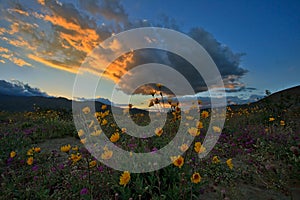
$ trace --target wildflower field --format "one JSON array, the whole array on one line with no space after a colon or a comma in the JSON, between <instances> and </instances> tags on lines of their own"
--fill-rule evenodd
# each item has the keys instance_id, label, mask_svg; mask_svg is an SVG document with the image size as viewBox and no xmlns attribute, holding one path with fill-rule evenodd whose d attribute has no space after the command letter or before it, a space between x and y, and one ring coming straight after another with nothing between
<instances>
[{"instance_id":1,"label":"wildflower field","mask_svg":"<svg viewBox=\"0 0 300 200\"><path fill-rule=\"evenodd\" d=\"M170 111L166 122L167 126L156 128L154 137L144 139L134 138L126 134L126 129L117 126L114 122L109 108L103 104L100 112L95 113L102 130L94 130L94 137L104 134L115 144L128 151L136 152L143 151L154 152L167 144L175 135L181 118L187 119L191 127L187 133L196 136L191 146L184 144L178 147L183 153L170 158L172 164L157 171L144 173L132 173L128 171L117 171L106 166L92 156L85 148L84 131L75 129L71 112L62 110L37 109L33 112L0 112L0 188L0 199L132 199L299 199L300 183L300 161L299 96L281 96L279 101L269 97L259 102L248 105L227 107L225 127L221 130L216 126L213 131L222 131L215 148L202 160L197 156L207 150L202 144L210 119L210 110L198 110L200 117L200 121L190 117L188 112L180 112L180 104ZM148 118L142 113L130 113L131 105L128 111L134 122L142 124L147 122ZM111 159L115 153L106 147L98 147L103 149L102 159ZM89 108L84 108L81 112L86 113L90 112Z\"/></svg>"}]
</instances>

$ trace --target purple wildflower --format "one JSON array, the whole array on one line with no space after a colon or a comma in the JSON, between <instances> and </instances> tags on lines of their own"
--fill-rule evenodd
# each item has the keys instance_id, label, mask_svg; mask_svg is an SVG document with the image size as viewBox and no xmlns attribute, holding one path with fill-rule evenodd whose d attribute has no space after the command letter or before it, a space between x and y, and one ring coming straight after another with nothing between
<instances>
[{"instance_id":1,"label":"purple wildflower","mask_svg":"<svg viewBox=\"0 0 300 200\"><path fill-rule=\"evenodd\" d=\"M81 195L89 194L87 193L89 192L87 188L83 188L80 192Z\"/></svg>"}]
</instances>

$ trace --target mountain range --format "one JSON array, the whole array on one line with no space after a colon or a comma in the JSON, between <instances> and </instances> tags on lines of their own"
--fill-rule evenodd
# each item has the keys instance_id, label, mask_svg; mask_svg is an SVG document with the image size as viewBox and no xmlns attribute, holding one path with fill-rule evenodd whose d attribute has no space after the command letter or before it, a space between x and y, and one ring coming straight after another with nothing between
<instances>
[{"instance_id":1,"label":"mountain range","mask_svg":"<svg viewBox=\"0 0 300 200\"><path fill-rule=\"evenodd\" d=\"M29 111L33 111L37 107L44 109L61 109L71 111L72 109L72 100L62 97L56 97L50 96L46 93L41 91L37 88L33 88L28 85L18 81L8 82L0 80L0 111L9 111L16 112ZM256 95L252 95L247 99L242 99L238 97L232 96L227 97L227 101L228 105L247 105L250 103L264 103L269 101L276 102L289 101L283 99L295 99L295 103L294 101L293 104L299 104L300 92L300 85L295 87L291 88L277 92L265 98L262 96ZM96 110L99 110L103 104L110 106L118 107L120 105L114 103L107 99L103 98L92 99L80 98L76 98L75 102L82 103L95 101L95 106ZM209 107L210 101L210 97L201 97L200 99L206 107ZM137 108L136 111L140 111Z\"/></svg>"}]
</instances>

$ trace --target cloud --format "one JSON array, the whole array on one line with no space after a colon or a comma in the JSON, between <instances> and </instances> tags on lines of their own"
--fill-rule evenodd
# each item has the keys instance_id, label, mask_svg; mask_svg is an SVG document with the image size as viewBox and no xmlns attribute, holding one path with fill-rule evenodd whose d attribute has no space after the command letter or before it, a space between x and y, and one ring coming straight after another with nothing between
<instances>
[{"instance_id":1,"label":"cloud","mask_svg":"<svg viewBox=\"0 0 300 200\"><path fill-rule=\"evenodd\" d=\"M16 96L41 96L48 97L50 96L46 93L41 91L40 89L31 87L27 84L25 84L22 82L14 80L10 82L8 82L4 80L0 80L0 94Z\"/></svg>"},{"instance_id":2,"label":"cloud","mask_svg":"<svg viewBox=\"0 0 300 200\"><path fill-rule=\"evenodd\" d=\"M15 8L9 9L11 8L7 9L7 11L11 13L11 12L15 12L19 14L20 15L29 16L28 12L25 11L17 8Z\"/></svg>"},{"instance_id":3,"label":"cloud","mask_svg":"<svg viewBox=\"0 0 300 200\"><path fill-rule=\"evenodd\" d=\"M8 49L0 46L0 57L1 57L8 60L16 65L21 67L26 66L32 66L31 64L21 58L18 57L17 54L12 52ZM5 64L6 62L4 60L0 60L1 63Z\"/></svg>"},{"instance_id":4,"label":"cloud","mask_svg":"<svg viewBox=\"0 0 300 200\"><path fill-rule=\"evenodd\" d=\"M231 49L227 46L223 45L215 39L213 35L202 28L193 28L189 31L188 35L198 42L198 43L202 45L210 55L219 69L220 73L224 76L228 76L230 75L239 77L245 75L248 71L239 67L240 65L241 57L245 55L244 53L233 53Z\"/></svg>"},{"instance_id":5,"label":"cloud","mask_svg":"<svg viewBox=\"0 0 300 200\"><path fill-rule=\"evenodd\" d=\"M38 3L42 5L45 5L45 0L38 0Z\"/></svg>"},{"instance_id":6,"label":"cloud","mask_svg":"<svg viewBox=\"0 0 300 200\"><path fill-rule=\"evenodd\" d=\"M57 69L72 73L76 74L77 72L77 70L78 66L77 68L68 66L61 62L54 60L47 60L43 58L36 56L32 54L29 54L28 57L29 58L37 62L39 62L51 67Z\"/></svg>"},{"instance_id":7,"label":"cloud","mask_svg":"<svg viewBox=\"0 0 300 200\"><path fill-rule=\"evenodd\" d=\"M126 26L129 22L128 18L128 14L125 11L124 7L121 5L120 0L105 0L101 1L87 0L79 0L79 3L82 8L88 11L92 14L94 15L101 16L108 20L113 20L118 23L121 23Z\"/></svg>"},{"instance_id":8,"label":"cloud","mask_svg":"<svg viewBox=\"0 0 300 200\"><path fill-rule=\"evenodd\" d=\"M0 52L3 52L8 53L10 51L8 49L0 46Z\"/></svg>"},{"instance_id":9,"label":"cloud","mask_svg":"<svg viewBox=\"0 0 300 200\"><path fill-rule=\"evenodd\" d=\"M180 31L180 27L173 18L163 15L160 18L158 22L141 19L131 20L120 0L104 0L100 1L88 0L78 0L77 4L72 1L66 2L38 0L27 4L22 1L16 1L12 0L3 3L0 7L2 17L0 32L0 39L5 43L13 47L13 51L6 52L0 49L0 56L5 59L0 61L2 63L7 59L19 66L34 66L37 62L46 66L70 73L77 73L80 66L88 54L103 41L115 33L134 28L141 27L154 26L170 28ZM167 65L177 70L189 79L196 92L201 92L207 90L206 85L201 76L196 74L192 66L183 59L171 53L157 50L131 51L110 64L106 71L104 67L106 63L105 58L109 54L104 54L94 60L99 65L90 65L87 71L95 75L99 75L103 73L106 78L118 83L123 75L136 66L150 62L155 62ZM226 89L231 92L244 90L245 86L240 80L248 71L240 67L241 58L245 54L239 53L235 53L227 46L217 41L212 34L201 28L193 28L185 34L187 34L203 46L210 55L216 64L223 78ZM120 84L120 89L127 93L133 89L134 85L134 79L127 79L129 80ZM151 84L139 88L134 92L142 94L153 88ZM111 51L116 51L122 47L116 42L110 48ZM164 93L169 94L167 89L163 87ZM99 63L103 64L100 68Z\"/></svg>"},{"instance_id":10,"label":"cloud","mask_svg":"<svg viewBox=\"0 0 300 200\"><path fill-rule=\"evenodd\" d=\"M20 58L13 57L11 60L13 63L21 67L26 66L33 66L31 64Z\"/></svg>"}]
</instances>

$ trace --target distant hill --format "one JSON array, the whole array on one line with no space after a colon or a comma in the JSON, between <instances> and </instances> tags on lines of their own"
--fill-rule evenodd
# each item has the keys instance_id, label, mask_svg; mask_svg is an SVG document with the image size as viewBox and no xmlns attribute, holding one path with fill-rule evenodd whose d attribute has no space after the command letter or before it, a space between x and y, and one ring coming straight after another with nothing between
<instances>
[{"instance_id":1,"label":"distant hill","mask_svg":"<svg viewBox=\"0 0 300 200\"><path fill-rule=\"evenodd\" d=\"M274 111L282 112L282 110L285 110L288 114L299 117L300 113L300 85L294 87L283 90L272 94L260 100L255 102L242 105L238 105L230 106L232 109L236 109L249 107L249 108L253 107L257 107L262 109L266 108L270 109Z\"/></svg>"},{"instance_id":2,"label":"distant hill","mask_svg":"<svg viewBox=\"0 0 300 200\"><path fill-rule=\"evenodd\" d=\"M0 111L22 112L25 111L34 111L35 107L38 107L44 109L62 109L68 111L72 111L72 101L68 99L61 97L54 97L32 96L20 96L4 95L0 93ZM242 107L248 107L256 106L261 107L268 106L272 106L276 109L285 109L294 110L291 112L296 112L300 113L300 85L295 87L291 88L277 92L266 97L258 101L249 104L239 105L230 106L235 109ZM99 98L95 101L96 109L98 112L103 104L107 105L109 110L112 103L108 100L103 102L99 102ZM149 113L143 110L133 108L131 111L133 113ZM79 103L86 104L84 103L88 101L76 101Z\"/></svg>"},{"instance_id":3,"label":"distant hill","mask_svg":"<svg viewBox=\"0 0 300 200\"><path fill-rule=\"evenodd\" d=\"M61 97L55 98L57 97L53 97L31 96L21 96L1 95L0 93L0 111L19 112L30 111L34 111L37 107L41 109L48 109L63 110L71 112L72 110L72 101L68 99ZM135 108L132 108L129 112L133 114L138 113L143 113L147 115L148 111L143 110ZM101 111L101 107L104 103L98 102L100 101L95 101L95 107L96 111ZM74 101L82 107L86 106L90 101ZM114 110L118 113L122 113L124 111L120 108L115 107L117 108ZM107 105L107 109L111 110L111 105L110 105L105 104L106 106Z\"/></svg>"},{"instance_id":4,"label":"distant hill","mask_svg":"<svg viewBox=\"0 0 300 200\"><path fill-rule=\"evenodd\" d=\"M18 96L4 95L0 95L0 110L3 111L19 112L28 111L34 111L35 107L39 107L45 109L59 109L70 110L71 112L72 106L72 102L69 100L65 98L59 97L58 98L52 97L32 96Z\"/></svg>"},{"instance_id":5,"label":"distant hill","mask_svg":"<svg viewBox=\"0 0 300 200\"><path fill-rule=\"evenodd\" d=\"M289 106L289 104L293 104L295 106L299 106L300 100L300 85L298 86L297 86L290 88L274 93L259 101L256 103L264 103L269 102L278 103L282 103L287 106Z\"/></svg>"}]
</instances>

